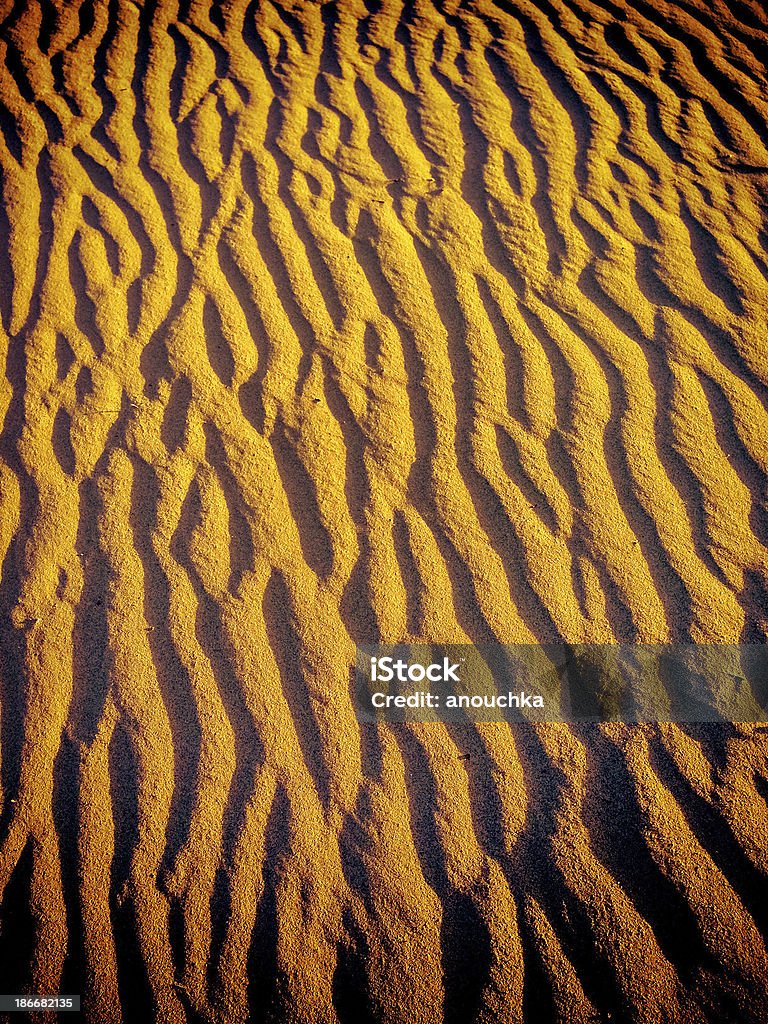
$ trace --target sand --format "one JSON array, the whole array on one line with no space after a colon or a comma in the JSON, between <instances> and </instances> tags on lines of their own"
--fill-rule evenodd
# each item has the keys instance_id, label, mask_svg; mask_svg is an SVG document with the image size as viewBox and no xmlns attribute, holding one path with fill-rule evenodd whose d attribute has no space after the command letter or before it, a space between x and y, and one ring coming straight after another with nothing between
<instances>
[{"instance_id":1,"label":"sand","mask_svg":"<svg viewBox=\"0 0 768 1024\"><path fill-rule=\"evenodd\" d=\"M356 642L767 642L768 333L768 17L750 0L251 1L3 1L0 30L0 251L0 753L0 991L81 994L91 1022L479 1023L760 1022L768 1019L768 744L760 726L358 725L349 694Z\"/></svg>"}]
</instances>

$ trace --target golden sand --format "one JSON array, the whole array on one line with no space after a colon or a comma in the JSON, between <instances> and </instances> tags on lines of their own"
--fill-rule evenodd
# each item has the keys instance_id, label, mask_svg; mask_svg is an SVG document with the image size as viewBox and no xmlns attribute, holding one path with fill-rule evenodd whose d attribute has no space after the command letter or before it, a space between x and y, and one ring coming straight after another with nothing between
<instances>
[{"instance_id":1,"label":"golden sand","mask_svg":"<svg viewBox=\"0 0 768 1024\"><path fill-rule=\"evenodd\" d=\"M5 260L0 289L0 750L0 991L83 994L86 1021L367 1023L764 1022L768 1017L768 775L765 734L759 727L358 726L349 693L356 641L766 642L768 413L768 17L750 0L396 0L174 2L170 0L3 1L0 31L0 243Z\"/></svg>"}]
</instances>

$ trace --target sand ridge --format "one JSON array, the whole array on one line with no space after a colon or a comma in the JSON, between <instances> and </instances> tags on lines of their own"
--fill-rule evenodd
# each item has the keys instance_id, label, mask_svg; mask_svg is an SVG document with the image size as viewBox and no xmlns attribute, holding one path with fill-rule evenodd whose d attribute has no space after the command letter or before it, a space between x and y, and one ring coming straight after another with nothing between
<instances>
[{"instance_id":1,"label":"sand ridge","mask_svg":"<svg viewBox=\"0 0 768 1024\"><path fill-rule=\"evenodd\" d=\"M356 641L766 642L767 547L768 23L759 5L740 0L549 0L262 2L5 1L0 12L0 247L9 255L0 288L0 783L0 990L83 993L87 1021L444 1021L763 1021L768 1014L765 892L768 781L764 730L748 727L358 726L349 694Z\"/></svg>"}]
</instances>

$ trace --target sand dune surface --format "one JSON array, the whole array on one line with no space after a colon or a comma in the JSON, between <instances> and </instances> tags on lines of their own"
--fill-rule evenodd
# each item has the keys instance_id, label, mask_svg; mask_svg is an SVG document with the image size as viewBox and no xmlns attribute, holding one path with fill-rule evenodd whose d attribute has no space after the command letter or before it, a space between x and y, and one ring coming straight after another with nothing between
<instances>
[{"instance_id":1,"label":"sand dune surface","mask_svg":"<svg viewBox=\"0 0 768 1024\"><path fill-rule=\"evenodd\" d=\"M765 728L758 725L359 725L351 698L355 644L382 642L766 643L768 561L768 18L751 0L74 0L3 0L0 13L0 356L0 990L82 994L86 1022L366 1024L762 1022L768 1019L768 772Z\"/></svg>"}]
</instances>

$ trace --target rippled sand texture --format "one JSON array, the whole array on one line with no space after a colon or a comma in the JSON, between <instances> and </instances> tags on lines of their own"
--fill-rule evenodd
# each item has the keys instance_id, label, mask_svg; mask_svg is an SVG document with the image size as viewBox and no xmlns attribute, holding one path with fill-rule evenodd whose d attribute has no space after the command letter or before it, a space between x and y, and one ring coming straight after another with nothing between
<instances>
[{"instance_id":1,"label":"rippled sand texture","mask_svg":"<svg viewBox=\"0 0 768 1024\"><path fill-rule=\"evenodd\" d=\"M358 727L349 698L355 640L766 641L768 399L768 17L746 0L536 0L380 2L5 2L0 30L1 298L0 472L1 644L0 991L82 992L89 1022L440 1022L764 1021L768 1016L768 776L765 733L758 728Z\"/></svg>"}]
</instances>

